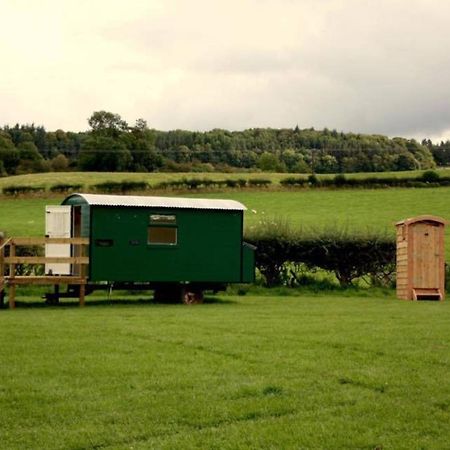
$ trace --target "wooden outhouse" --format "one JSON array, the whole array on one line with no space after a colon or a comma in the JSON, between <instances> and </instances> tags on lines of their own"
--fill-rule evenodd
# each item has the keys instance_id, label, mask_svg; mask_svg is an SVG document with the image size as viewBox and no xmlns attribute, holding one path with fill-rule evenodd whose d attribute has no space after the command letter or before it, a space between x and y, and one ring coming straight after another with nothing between
<instances>
[{"instance_id":1,"label":"wooden outhouse","mask_svg":"<svg viewBox=\"0 0 450 450\"><path fill-rule=\"evenodd\" d=\"M397 257L397 298L408 300L443 300L445 295L445 257L444 234L446 221L439 217L428 215L414 217L396 223Z\"/></svg>"}]
</instances>

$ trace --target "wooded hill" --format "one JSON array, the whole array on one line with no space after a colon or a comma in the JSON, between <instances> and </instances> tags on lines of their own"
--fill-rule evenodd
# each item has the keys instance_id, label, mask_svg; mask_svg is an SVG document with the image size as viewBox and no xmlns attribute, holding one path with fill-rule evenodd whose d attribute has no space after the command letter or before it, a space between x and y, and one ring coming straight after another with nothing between
<instances>
[{"instance_id":1,"label":"wooded hill","mask_svg":"<svg viewBox=\"0 0 450 450\"><path fill-rule=\"evenodd\" d=\"M186 172L257 170L276 172L323 173L375 172L429 169L450 164L450 141L435 144L425 139L420 143L412 139L338 132L334 130L301 129L297 126L291 129L254 128L242 131L230 131L219 129L204 132L183 130L161 131L149 128L143 119L138 119L132 127L118 115L104 111L97 111L87 120L91 130L84 132L75 132L59 130L48 132L43 126L27 125L4 126L0 131L0 176L39 172L77 170L118 172L122 171L141 172L163 171Z\"/></svg>"}]
</instances>

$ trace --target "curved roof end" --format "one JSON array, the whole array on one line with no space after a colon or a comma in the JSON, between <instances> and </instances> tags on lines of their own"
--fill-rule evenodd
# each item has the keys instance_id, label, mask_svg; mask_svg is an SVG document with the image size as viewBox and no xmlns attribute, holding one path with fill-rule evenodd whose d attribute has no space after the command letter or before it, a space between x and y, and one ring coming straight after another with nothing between
<instances>
[{"instance_id":1,"label":"curved roof end","mask_svg":"<svg viewBox=\"0 0 450 450\"><path fill-rule=\"evenodd\" d=\"M414 223L427 221L428 222L435 222L443 225L447 225L448 221L438 216L430 215L422 215L411 218L408 218L403 220L396 223L396 226L403 225L410 225Z\"/></svg>"}]
</instances>

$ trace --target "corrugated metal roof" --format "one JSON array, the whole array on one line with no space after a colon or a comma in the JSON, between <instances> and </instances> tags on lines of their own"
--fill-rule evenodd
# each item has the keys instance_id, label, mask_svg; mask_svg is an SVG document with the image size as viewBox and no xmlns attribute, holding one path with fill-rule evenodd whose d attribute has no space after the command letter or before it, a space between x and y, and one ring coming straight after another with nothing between
<instances>
[{"instance_id":1,"label":"corrugated metal roof","mask_svg":"<svg viewBox=\"0 0 450 450\"><path fill-rule=\"evenodd\" d=\"M81 196L89 205L108 206L143 207L177 208L186 209L229 210L236 210L243 211L247 209L244 205L239 202L233 200L213 199L182 198L176 197L139 196L113 195L84 194L79 193L68 196L66 200L74 196Z\"/></svg>"}]
</instances>

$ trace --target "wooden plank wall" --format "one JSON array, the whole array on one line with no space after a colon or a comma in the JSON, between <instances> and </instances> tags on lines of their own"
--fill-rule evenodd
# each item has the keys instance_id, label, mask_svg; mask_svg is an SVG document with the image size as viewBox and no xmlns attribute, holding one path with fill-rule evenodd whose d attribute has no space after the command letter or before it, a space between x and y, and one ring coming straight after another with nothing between
<instances>
[{"instance_id":1,"label":"wooden plank wall","mask_svg":"<svg viewBox=\"0 0 450 450\"><path fill-rule=\"evenodd\" d=\"M398 225L397 228L397 240L396 263L396 285L397 297L400 299L408 299L409 292L408 285L408 242L406 234L406 225Z\"/></svg>"}]
</instances>

